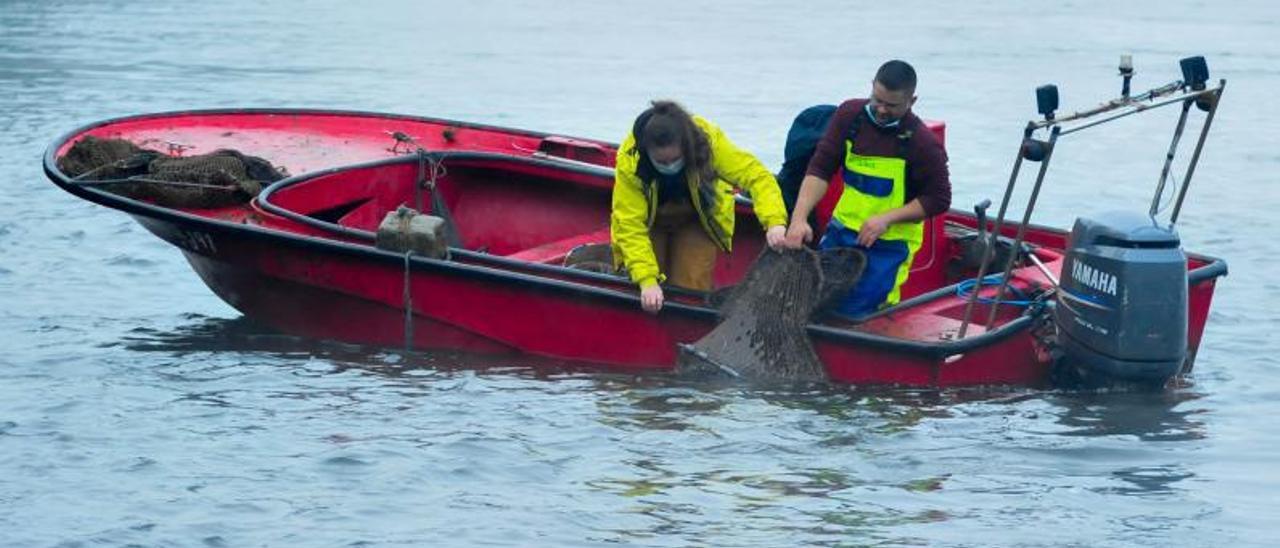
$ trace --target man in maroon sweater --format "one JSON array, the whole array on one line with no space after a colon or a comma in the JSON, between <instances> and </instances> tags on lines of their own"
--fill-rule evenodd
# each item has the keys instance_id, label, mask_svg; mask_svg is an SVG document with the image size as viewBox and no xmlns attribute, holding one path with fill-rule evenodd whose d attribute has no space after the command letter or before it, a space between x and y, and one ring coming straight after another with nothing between
<instances>
[{"instance_id":1,"label":"man in maroon sweater","mask_svg":"<svg viewBox=\"0 0 1280 548\"><path fill-rule=\"evenodd\" d=\"M882 65L875 76L870 99L849 99L838 107L811 159L801 186L787 233L787 245L798 248L813 238L813 230L806 219L825 193L832 178L838 171L844 184L840 198L819 244L820 248L855 247L866 252L868 264L855 289L836 307L840 314L857 317L898 302L901 288L924 237L923 220L949 210L951 197L947 158L939 141L910 110L915 103L916 73L908 63L895 59Z\"/></svg>"}]
</instances>

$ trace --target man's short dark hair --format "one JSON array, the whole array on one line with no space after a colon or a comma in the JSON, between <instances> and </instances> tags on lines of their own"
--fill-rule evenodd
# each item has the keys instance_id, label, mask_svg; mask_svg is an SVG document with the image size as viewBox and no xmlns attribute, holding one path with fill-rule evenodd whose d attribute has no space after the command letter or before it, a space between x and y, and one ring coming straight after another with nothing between
<instances>
[{"instance_id":1,"label":"man's short dark hair","mask_svg":"<svg viewBox=\"0 0 1280 548\"><path fill-rule=\"evenodd\" d=\"M898 60L890 60L882 65L878 70L875 76L875 81L880 83L890 91L903 91L914 92L917 84L917 78L916 73L912 66L904 61Z\"/></svg>"}]
</instances>

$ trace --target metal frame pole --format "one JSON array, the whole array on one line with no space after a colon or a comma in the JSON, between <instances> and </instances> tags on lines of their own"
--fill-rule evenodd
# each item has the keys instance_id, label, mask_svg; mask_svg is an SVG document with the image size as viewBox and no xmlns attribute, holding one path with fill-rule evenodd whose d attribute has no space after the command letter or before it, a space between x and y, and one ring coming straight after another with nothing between
<instances>
[{"instance_id":1,"label":"metal frame pole","mask_svg":"<svg viewBox=\"0 0 1280 548\"><path fill-rule=\"evenodd\" d=\"M1194 102L1191 98L1183 102L1181 111L1166 157L1149 210L1149 216L1154 220L1159 210L1159 204L1165 188L1172 162L1175 156L1177 147L1183 134L1190 109Z\"/></svg>"},{"instance_id":2,"label":"metal frame pole","mask_svg":"<svg viewBox=\"0 0 1280 548\"><path fill-rule=\"evenodd\" d=\"M999 305L1005 290L1009 283L1013 264L1017 259L1031 215L1035 207L1036 202L1060 133L1060 126L1054 126L1051 131L1045 157L1041 162L1041 166L1027 206L1017 232L1014 244L1005 265L1002 280L999 286L984 328L989 330L994 323ZM975 294L980 290L981 278L978 282L979 287L975 289Z\"/></svg>"},{"instance_id":3,"label":"metal frame pole","mask_svg":"<svg viewBox=\"0 0 1280 548\"><path fill-rule=\"evenodd\" d=\"M1176 224L1184 199L1205 143L1209 129L1219 104L1219 100L1225 88L1225 80L1220 80L1217 92L1211 96L1213 102L1202 127L1201 133L1184 177L1174 209L1171 215L1170 226Z\"/></svg>"},{"instance_id":4,"label":"metal frame pole","mask_svg":"<svg viewBox=\"0 0 1280 548\"><path fill-rule=\"evenodd\" d=\"M988 233L987 241L984 247L977 278L977 283L966 304L962 322L956 338L963 339L966 335L977 296L981 289L981 281L987 273L987 265L990 261L993 250L998 242L998 239L1003 223L1020 171L1024 156L1023 150L1033 131L1033 126L1029 123L1022 140L1019 144L1018 150L1008 183L992 230ZM987 227L980 227L981 231Z\"/></svg>"}]
</instances>

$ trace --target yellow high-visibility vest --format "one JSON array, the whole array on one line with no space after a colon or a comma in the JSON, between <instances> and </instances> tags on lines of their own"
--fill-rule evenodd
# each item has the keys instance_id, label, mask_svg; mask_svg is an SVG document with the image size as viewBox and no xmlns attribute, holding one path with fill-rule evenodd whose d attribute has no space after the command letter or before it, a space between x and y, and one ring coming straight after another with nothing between
<instances>
[{"instance_id":1,"label":"yellow high-visibility vest","mask_svg":"<svg viewBox=\"0 0 1280 548\"><path fill-rule=\"evenodd\" d=\"M853 152L855 135L845 141L846 151L842 176L844 184L841 196L833 212L833 220L846 228L859 231L865 221L871 217L905 205L906 162L904 158L860 155ZM922 245L924 233L924 222L891 223L879 239L902 241L908 246L908 257L899 268L893 289L884 303L891 306L899 301L901 287L908 277L915 254Z\"/></svg>"}]
</instances>

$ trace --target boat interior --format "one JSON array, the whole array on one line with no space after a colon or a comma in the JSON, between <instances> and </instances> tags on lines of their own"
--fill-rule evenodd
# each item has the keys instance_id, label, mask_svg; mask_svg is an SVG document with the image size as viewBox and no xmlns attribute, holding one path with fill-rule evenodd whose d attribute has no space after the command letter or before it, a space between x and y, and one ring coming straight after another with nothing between
<instances>
[{"instance_id":1,"label":"boat interior","mask_svg":"<svg viewBox=\"0 0 1280 548\"><path fill-rule=\"evenodd\" d=\"M584 246L608 244L612 173L608 169L547 159L532 159L481 153L462 153L448 156L407 157L336 170L281 182L267 190L253 203L266 218L284 216L341 238L370 241L385 216L402 205L451 219L461 243L450 259L516 270L531 270L547 276L628 291L632 289L624 276L578 271L565 265L569 253ZM977 217L954 212L928 221L925 244L918 253L901 304L860 319L832 316L821 322L830 326L868 331L890 337L923 341L937 341L953 339L966 313L965 282L976 276L979 259L972 243L978 240ZM763 235L746 199L739 203L734 252L719 259L714 276L717 288L730 286L741 280L762 248ZM1045 274L1024 257L1014 264L1011 305L999 306L992 328L1022 315L1023 307L1052 287ZM1036 229L1027 239L1035 245L1033 253L1056 277L1065 234L1049 229ZM973 307L971 332L981 332L990 309L985 296ZM675 289L669 298L691 304L705 304L707 294Z\"/></svg>"}]
</instances>

